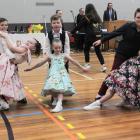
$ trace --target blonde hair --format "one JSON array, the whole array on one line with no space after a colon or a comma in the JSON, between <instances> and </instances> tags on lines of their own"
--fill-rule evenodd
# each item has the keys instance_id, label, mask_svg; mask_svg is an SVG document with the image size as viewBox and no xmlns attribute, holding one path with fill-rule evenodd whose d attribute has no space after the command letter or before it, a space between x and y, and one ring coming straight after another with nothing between
<instances>
[{"instance_id":1,"label":"blonde hair","mask_svg":"<svg viewBox=\"0 0 140 140\"><path fill-rule=\"evenodd\" d=\"M56 44L60 44L60 45L62 49L62 41L60 39L56 38L54 38L52 42L52 47L56 42Z\"/></svg>"}]
</instances>

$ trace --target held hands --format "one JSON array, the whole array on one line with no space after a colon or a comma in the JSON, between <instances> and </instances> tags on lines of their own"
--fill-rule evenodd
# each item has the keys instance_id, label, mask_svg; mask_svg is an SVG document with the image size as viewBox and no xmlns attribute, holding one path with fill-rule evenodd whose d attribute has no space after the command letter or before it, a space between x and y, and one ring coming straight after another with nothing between
<instances>
[{"instance_id":1,"label":"held hands","mask_svg":"<svg viewBox=\"0 0 140 140\"><path fill-rule=\"evenodd\" d=\"M67 31L68 36L71 37L74 35L70 33L72 32Z\"/></svg>"},{"instance_id":2,"label":"held hands","mask_svg":"<svg viewBox=\"0 0 140 140\"><path fill-rule=\"evenodd\" d=\"M82 67L83 72L89 72L90 70L90 68Z\"/></svg>"},{"instance_id":3,"label":"held hands","mask_svg":"<svg viewBox=\"0 0 140 140\"><path fill-rule=\"evenodd\" d=\"M98 40L94 42L93 45L94 46L96 47L97 46L101 45L101 40Z\"/></svg>"}]
</instances>

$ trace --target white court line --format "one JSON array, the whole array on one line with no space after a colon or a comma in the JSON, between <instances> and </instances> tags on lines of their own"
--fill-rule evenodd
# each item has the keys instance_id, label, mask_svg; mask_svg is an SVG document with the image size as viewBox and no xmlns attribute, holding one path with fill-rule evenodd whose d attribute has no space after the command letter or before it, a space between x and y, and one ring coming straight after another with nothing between
<instances>
[{"instance_id":1,"label":"white court line","mask_svg":"<svg viewBox=\"0 0 140 140\"><path fill-rule=\"evenodd\" d=\"M106 78L95 78L97 79L89 77L85 75L79 73L70 69L70 71L85 78L87 79L81 80L72 80L75 81L80 82L85 81L89 81L102 80ZM38 85L43 85L45 83L41 82L38 82L40 83L33 83L27 84L23 83L27 86Z\"/></svg>"},{"instance_id":2,"label":"white court line","mask_svg":"<svg viewBox=\"0 0 140 140\"><path fill-rule=\"evenodd\" d=\"M71 80L74 82L83 82L81 81L85 82L83 81L89 81L102 80L106 78L96 78L98 79L94 79L88 80L90 79L78 80ZM27 86L38 85L43 85L45 83L42 82L38 82L40 83L33 83L25 84L25 83L23 84Z\"/></svg>"},{"instance_id":3,"label":"white court line","mask_svg":"<svg viewBox=\"0 0 140 140\"><path fill-rule=\"evenodd\" d=\"M70 71L74 73L83 77L89 80L93 80L93 78L87 76L79 73L70 69Z\"/></svg>"}]
</instances>

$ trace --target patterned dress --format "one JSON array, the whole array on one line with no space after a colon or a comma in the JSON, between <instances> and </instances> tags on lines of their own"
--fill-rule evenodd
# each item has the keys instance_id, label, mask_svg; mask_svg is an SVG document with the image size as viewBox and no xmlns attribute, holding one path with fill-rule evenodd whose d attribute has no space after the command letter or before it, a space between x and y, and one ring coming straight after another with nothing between
<instances>
[{"instance_id":1,"label":"patterned dress","mask_svg":"<svg viewBox=\"0 0 140 140\"><path fill-rule=\"evenodd\" d=\"M25 98L23 85L21 80L20 79L18 72L18 68L16 64L11 63L12 59L9 59L9 55L5 54L7 53L4 53L0 54L0 95L2 95L8 99L9 98L11 98L17 101L21 100ZM31 60L31 54L29 48L28 51L24 54L18 55L20 54L15 54L15 58L14 59L16 60L17 64L21 64L23 62L28 60L29 63ZM22 46L25 47L27 46Z\"/></svg>"},{"instance_id":2,"label":"patterned dress","mask_svg":"<svg viewBox=\"0 0 140 140\"><path fill-rule=\"evenodd\" d=\"M64 94L66 96L70 96L74 94L75 94L75 90L70 79L69 75L66 70L65 65L64 58L64 54L61 54L58 56L54 54L53 53L50 57L51 61L51 65L49 71L48 70L48 75L46 79L44 87L41 94L42 96L51 95L49 94L54 95L56 95L60 93Z\"/></svg>"},{"instance_id":3,"label":"patterned dress","mask_svg":"<svg viewBox=\"0 0 140 140\"><path fill-rule=\"evenodd\" d=\"M106 85L112 90L120 96L125 100L129 102L131 105L140 107L140 56L129 59L120 66L120 69L112 71L110 74L110 75L105 81Z\"/></svg>"}]
</instances>

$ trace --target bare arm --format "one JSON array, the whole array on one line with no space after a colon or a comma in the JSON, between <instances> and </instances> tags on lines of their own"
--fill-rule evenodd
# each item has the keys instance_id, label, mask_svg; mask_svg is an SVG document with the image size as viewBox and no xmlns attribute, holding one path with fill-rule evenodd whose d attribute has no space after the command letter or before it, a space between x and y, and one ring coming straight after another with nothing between
<instances>
[{"instance_id":1,"label":"bare arm","mask_svg":"<svg viewBox=\"0 0 140 140\"><path fill-rule=\"evenodd\" d=\"M31 67L32 68L25 69L25 71L30 71L39 67L43 65L50 60L49 59L47 56L44 60Z\"/></svg>"},{"instance_id":2,"label":"bare arm","mask_svg":"<svg viewBox=\"0 0 140 140\"><path fill-rule=\"evenodd\" d=\"M50 41L48 37L48 33L46 36L46 40L45 47L43 49L43 54L51 55L49 54L51 54L51 50Z\"/></svg>"},{"instance_id":3,"label":"bare arm","mask_svg":"<svg viewBox=\"0 0 140 140\"><path fill-rule=\"evenodd\" d=\"M68 55L66 55L65 58L71 62L73 64L78 67L85 72L89 71L90 70L86 68L81 65L80 64L79 62L74 60L73 58Z\"/></svg>"},{"instance_id":4,"label":"bare arm","mask_svg":"<svg viewBox=\"0 0 140 140\"><path fill-rule=\"evenodd\" d=\"M70 44L69 37L67 32L65 32L65 48L64 46L65 51L64 49L65 54L69 55L70 53Z\"/></svg>"},{"instance_id":5,"label":"bare arm","mask_svg":"<svg viewBox=\"0 0 140 140\"><path fill-rule=\"evenodd\" d=\"M12 51L12 52L22 54L20 53L24 53L28 50L26 48L18 47L15 46L12 42L8 36L8 34L0 31L0 36L4 38L8 48Z\"/></svg>"}]
</instances>

